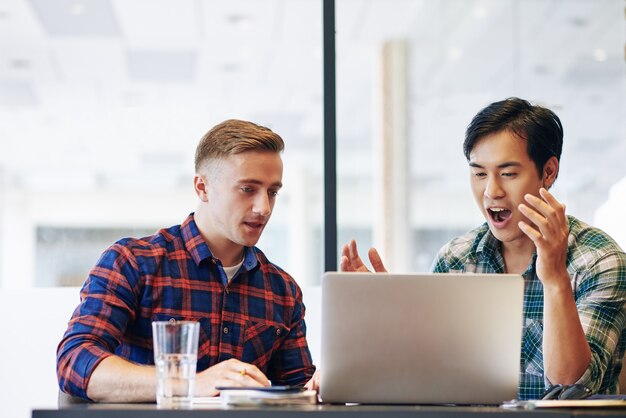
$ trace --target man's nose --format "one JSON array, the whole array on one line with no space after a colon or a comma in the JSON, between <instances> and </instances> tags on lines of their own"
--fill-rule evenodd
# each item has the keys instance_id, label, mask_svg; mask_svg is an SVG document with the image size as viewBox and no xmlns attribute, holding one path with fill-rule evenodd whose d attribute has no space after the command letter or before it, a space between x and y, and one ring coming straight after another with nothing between
<instances>
[{"instance_id":1,"label":"man's nose","mask_svg":"<svg viewBox=\"0 0 626 418\"><path fill-rule=\"evenodd\" d=\"M254 202L253 212L263 216L268 216L271 212L271 206L270 199L267 193L259 193Z\"/></svg>"},{"instance_id":2,"label":"man's nose","mask_svg":"<svg viewBox=\"0 0 626 418\"><path fill-rule=\"evenodd\" d=\"M504 190L501 186L500 181L496 178L489 178L487 182L484 193L487 198L493 199L502 198L505 194Z\"/></svg>"}]
</instances>

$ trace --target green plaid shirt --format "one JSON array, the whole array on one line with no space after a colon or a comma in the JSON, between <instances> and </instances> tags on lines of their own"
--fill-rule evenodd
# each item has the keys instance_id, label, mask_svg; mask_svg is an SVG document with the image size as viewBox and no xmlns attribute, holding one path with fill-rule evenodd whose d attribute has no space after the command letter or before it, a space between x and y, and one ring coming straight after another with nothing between
<instances>
[{"instance_id":1,"label":"green plaid shirt","mask_svg":"<svg viewBox=\"0 0 626 418\"><path fill-rule=\"evenodd\" d=\"M626 312L624 303L626 299L626 254L610 237L600 230L589 226L573 217L568 215L569 231L567 258L567 266L578 311L592 354L592 359L589 367L577 383L582 383L597 393L606 394L619 393L618 380L626 345ZM535 270L536 253L523 276L525 281L524 304L524 317L518 399L537 399L550 384L544 373L542 347L543 323L543 288ZM432 270L437 273L505 273L505 267L500 242L494 237L486 223L481 226L451 241L441 249L433 264Z\"/></svg>"}]
</instances>

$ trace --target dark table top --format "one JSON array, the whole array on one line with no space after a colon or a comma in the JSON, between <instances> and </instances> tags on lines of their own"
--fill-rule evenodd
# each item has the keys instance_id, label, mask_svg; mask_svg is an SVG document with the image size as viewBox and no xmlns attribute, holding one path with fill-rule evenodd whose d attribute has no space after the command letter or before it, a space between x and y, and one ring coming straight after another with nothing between
<instances>
[{"instance_id":1,"label":"dark table top","mask_svg":"<svg viewBox=\"0 0 626 418\"><path fill-rule=\"evenodd\" d=\"M265 418L273 417L286 418L347 418L358 417L423 418L473 418L486 415L492 418L585 418L597 416L605 418L626 417L626 408L607 409L589 408L567 409L563 408L526 410L520 409L506 409L495 406L452 406L398 405L332 405L328 404L312 405L269 407L224 407L217 405L195 405L193 409L185 410L158 409L155 404L80 404L61 408L45 410L41 409L33 410L31 418L81 418L85 417L102 418L145 418L149 417L172 418L238 418L242 417Z\"/></svg>"}]
</instances>

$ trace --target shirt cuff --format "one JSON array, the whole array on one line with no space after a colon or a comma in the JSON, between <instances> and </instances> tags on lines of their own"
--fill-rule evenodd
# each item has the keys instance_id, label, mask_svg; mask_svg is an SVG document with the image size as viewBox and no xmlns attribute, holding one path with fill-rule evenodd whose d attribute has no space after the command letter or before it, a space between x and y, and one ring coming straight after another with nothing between
<instances>
[{"instance_id":1,"label":"shirt cuff","mask_svg":"<svg viewBox=\"0 0 626 418\"><path fill-rule=\"evenodd\" d=\"M72 368L76 373L78 378L73 387L68 388L71 395L79 397L86 400L91 400L87 395L87 388L93 372L100 362L113 354L97 346L90 346L82 348L73 361L74 364Z\"/></svg>"}]
</instances>

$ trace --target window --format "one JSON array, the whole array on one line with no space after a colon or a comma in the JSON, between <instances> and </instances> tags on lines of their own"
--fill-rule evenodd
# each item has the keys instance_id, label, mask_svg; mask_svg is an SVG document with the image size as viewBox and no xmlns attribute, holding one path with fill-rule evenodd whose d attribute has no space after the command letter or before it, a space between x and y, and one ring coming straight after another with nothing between
<instances>
[{"instance_id":1,"label":"window","mask_svg":"<svg viewBox=\"0 0 626 418\"><path fill-rule=\"evenodd\" d=\"M320 0L273 1L269 0L192 1L188 0L76 2L22 1L0 6L0 32L4 41L0 46L0 285L15 288L81 284L102 251L121 237L153 234L157 229L181 223L197 206L193 186L193 158L197 142L209 128L227 118L246 119L270 127L286 141L284 183L274 214L258 247L303 284L319 281L322 219L322 21Z\"/></svg>"},{"instance_id":2,"label":"window","mask_svg":"<svg viewBox=\"0 0 626 418\"><path fill-rule=\"evenodd\" d=\"M571 2L547 0L520 1L514 0L394 0L337 0L337 72L338 208L339 237L355 230L363 237L360 247L363 256L371 242L382 252L388 269L395 271L427 271L438 249L453 237L484 222L471 197L466 162L462 152L463 132L473 116L489 103L516 95L553 109L564 123L565 135L560 174L553 191L573 215L593 224L595 213L607 200L610 188L624 177L626 90L624 71L624 3L619 0L582 0ZM618 238L616 226L606 230Z\"/></svg>"}]
</instances>

